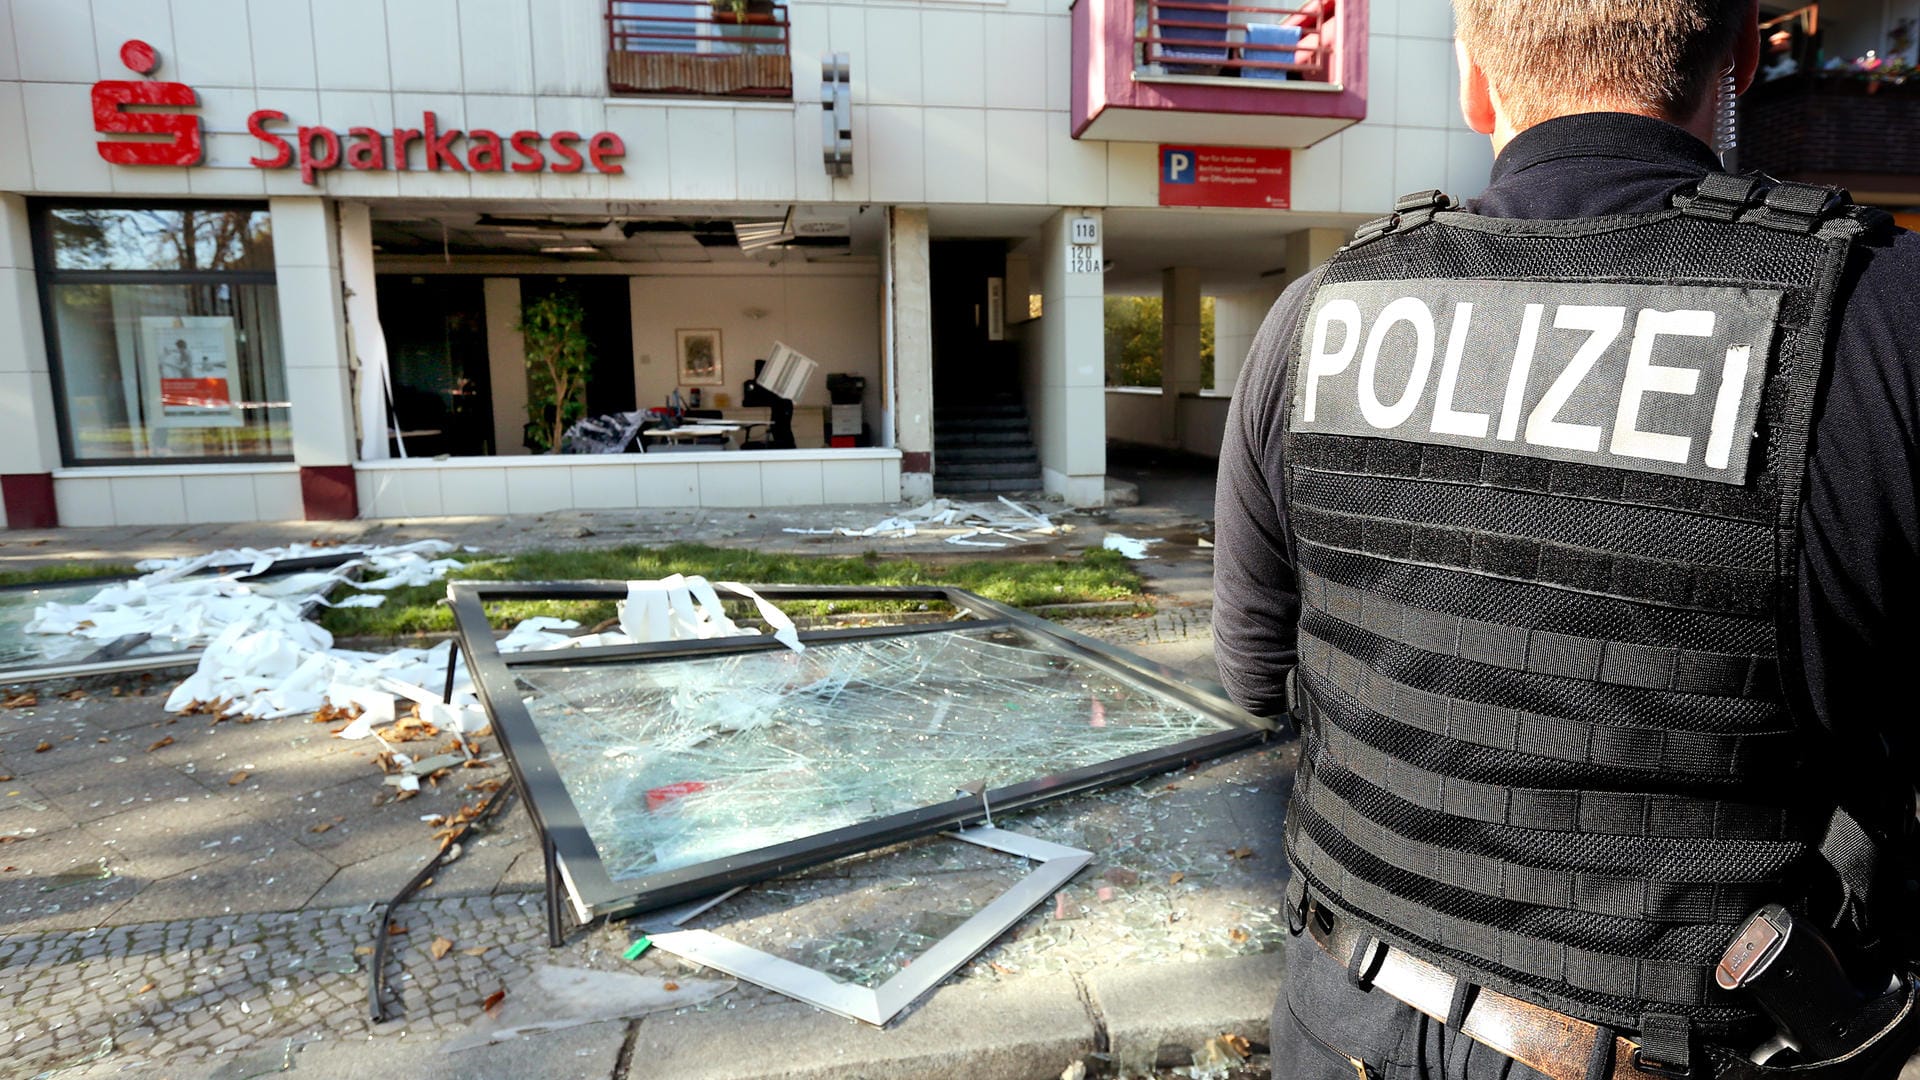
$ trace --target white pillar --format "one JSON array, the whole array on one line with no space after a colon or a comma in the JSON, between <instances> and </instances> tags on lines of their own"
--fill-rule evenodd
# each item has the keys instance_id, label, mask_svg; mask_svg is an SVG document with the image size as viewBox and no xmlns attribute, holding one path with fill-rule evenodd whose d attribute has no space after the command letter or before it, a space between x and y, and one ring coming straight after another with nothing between
<instances>
[{"instance_id":1,"label":"white pillar","mask_svg":"<svg viewBox=\"0 0 1920 1080\"><path fill-rule=\"evenodd\" d=\"M56 524L51 472L62 465L50 373L35 273L26 199L16 194L0 194L0 495L0 526L41 527Z\"/></svg>"},{"instance_id":2,"label":"white pillar","mask_svg":"<svg viewBox=\"0 0 1920 1080\"><path fill-rule=\"evenodd\" d=\"M349 355L335 213L330 201L316 197L275 197L270 200L286 379L290 399L294 458L301 471L303 501L308 519L349 518L358 515L352 468L355 449L355 428L350 386Z\"/></svg>"},{"instance_id":3,"label":"white pillar","mask_svg":"<svg viewBox=\"0 0 1920 1080\"><path fill-rule=\"evenodd\" d=\"M1180 413L1181 395L1197 393L1201 388L1201 307L1200 270L1194 267L1173 267L1163 270L1162 293L1163 303L1161 401L1161 442L1166 446L1177 449L1181 444Z\"/></svg>"},{"instance_id":4,"label":"white pillar","mask_svg":"<svg viewBox=\"0 0 1920 1080\"><path fill-rule=\"evenodd\" d=\"M886 348L891 396L888 403L893 419L893 446L901 451L901 498L910 502L922 502L933 497L933 421L930 274L930 243L927 210L919 207L895 207L888 210L885 283Z\"/></svg>"},{"instance_id":5,"label":"white pillar","mask_svg":"<svg viewBox=\"0 0 1920 1080\"><path fill-rule=\"evenodd\" d=\"M1214 337L1215 353L1213 391L1224 395L1232 392L1259 328L1283 289L1281 283L1271 283L1243 292L1216 296Z\"/></svg>"},{"instance_id":6,"label":"white pillar","mask_svg":"<svg viewBox=\"0 0 1920 1080\"><path fill-rule=\"evenodd\" d=\"M384 460L391 456L388 434L391 396L391 381L387 350L378 310L370 209L365 203L341 203L338 208L340 261L351 358L359 460Z\"/></svg>"},{"instance_id":7,"label":"white pillar","mask_svg":"<svg viewBox=\"0 0 1920 1080\"><path fill-rule=\"evenodd\" d=\"M1309 228L1287 235L1287 258L1285 283L1290 283L1330 259L1350 238L1349 231L1333 228Z\"/></svg>"},{"instance_id":8,"label":"white pillar","mask_svg":"<svg viewBox=\"0 0 1920 1080\"><path fill-rule=\"evenodd\" d=\"M521 455L531 453L524 445L524 428L528 420L529 393L523 338L518 328L522 307L521 284L519 278L484 278L483 293L495 455Z\"/></svg>"},{"instance_id":9,"label":"white pillar","mask_svg":"<svg viewBox=\"0 0 1920 1080\"><path fill-rule=\"evenodd\" d=\"M1030 364L1026 376L1028 406L1041 461L1045 489L1077 507L1101 506L1105 502L1106 434L1104 388L1104 281L1102 245L1073 245L1070 239L1074 219L1090 219L1100 228L1100 209L1064 208L1042 226L1036 274L1043 298L1039 332L1038 364Z\"/></svg>"}]
</instances>

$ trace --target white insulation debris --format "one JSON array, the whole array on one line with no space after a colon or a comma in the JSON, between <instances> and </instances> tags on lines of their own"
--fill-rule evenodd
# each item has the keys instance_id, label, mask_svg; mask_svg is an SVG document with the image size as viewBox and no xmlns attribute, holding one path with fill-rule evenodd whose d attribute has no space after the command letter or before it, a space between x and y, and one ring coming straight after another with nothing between
<instances>
[{"instance_id":1,"label":"white insulation debris","mask_svg":"<svg viewBox=\"0 0 1920 1080\"><path fill-rule=\"evenodd\" d=\"M1016 544L1035 542L1037 537L1058 535L1069 527L1056 525L1049 517L1000 496L995 504L936 499L862 529L842 527L828 529L787 527L784 532L802 535L834 535L858 538L902 539L916 536L921 528L963 529L945 538L945 542L961 546L1003 548Z\"/></svg>"},{"instance_id":2,"label":"white insulation debris","mask_svg":"<svg viewBox=\"0 0 1920 1080\"><path fill-rule=\"evenodd\" d=\"M1103 548L1118 552L1125 558L1138 560L1158 557L1147 554L1148 547L1161 542L1161 538L1132 538L1117 534L1111 533L1105 536L1102 544Z\"/></svg>"}]
</instances>

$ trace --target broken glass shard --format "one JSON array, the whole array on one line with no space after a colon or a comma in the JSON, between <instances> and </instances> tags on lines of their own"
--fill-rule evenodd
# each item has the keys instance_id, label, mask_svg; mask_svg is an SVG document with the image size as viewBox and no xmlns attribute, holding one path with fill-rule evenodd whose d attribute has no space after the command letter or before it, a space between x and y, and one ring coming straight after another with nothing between
<instances>
[{"instance_id":1,"label":"broken glass shard","mask_svg":"<svg viewBox=\"0 0 1920 1080\"><path fill-rule=\"evenodd\" d=\"M1234 724L1120 676L1022 628L997 626L810 645L804 653L785 650L518 669L515 674L535 727L612 880L629 881L949 801L959 790L984 780L988 790L1154 751L1235 728Z\"/></svg>"}]
</instances>

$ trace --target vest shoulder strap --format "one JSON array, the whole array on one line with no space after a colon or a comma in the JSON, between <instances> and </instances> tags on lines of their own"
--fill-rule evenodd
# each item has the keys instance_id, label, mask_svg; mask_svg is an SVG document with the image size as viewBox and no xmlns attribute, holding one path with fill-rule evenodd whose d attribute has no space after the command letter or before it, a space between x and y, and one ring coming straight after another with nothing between
<instances>
[{"instance_id":1,"label":"vest shoulder strap","mask_svg":"<svg viewBox=\"0 0 1920 1080\"><path fill-rule=\"evenodd\" d=\"M1391 213L1363 224L1343 250L1354 248L1396 232L1403 232L1430 223L1438 212L1455 208L1456 202L1449 196L1436 188L1401 196Z\"/></svg>"},{"instance_id":2,"label":"vest shoulder strap","mask_svg":"<svg viewBox=\"0 0 1920 1080\"><path fill-rule=\"evenodd\" d=\"M1884 212L1854 204L1846 188L1779 181L1761 174L1708 173L1691 192L1676 196L1672 204L1686 216L1725 223L1744 222L1783 232L1808 235L1827 230L1850 234L1877 231L1892 223Z\"/></svg>"}]
</instances>

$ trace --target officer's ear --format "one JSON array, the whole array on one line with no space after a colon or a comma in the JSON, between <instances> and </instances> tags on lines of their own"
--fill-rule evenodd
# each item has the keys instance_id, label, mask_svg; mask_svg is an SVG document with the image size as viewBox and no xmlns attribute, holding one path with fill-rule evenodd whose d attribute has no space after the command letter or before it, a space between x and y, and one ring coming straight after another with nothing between
<instances>
[{"instance_id":1,"label":"officer's ear","mask_svg":"<svg viewBox=\"0 0 1920 1080\"><path fill-rule=\"evenodd\" d=\"M1747 12L1743 15L1739 34L1734 45L1733 66L1738 93L1744 93L1753 83L1760 60L1761 50L1759 23L1761 14L1758 0L1751 0Z\"/></svg>"},{"instance_id":2,"label":"officer's ear","mask_svg":"<svg viewBox=\"0 0 1920 1080\"><path fill-rule=\"evenodd\" d=\"M1497 126L1497 114L1492 92L1484 71L1468 51L1464 43L1456 38L1455 43L1456 58L1461 75L1460 106L1464 118L1470 129L1484 135L1493 136Z\"/></svg>"}]
</instances>

